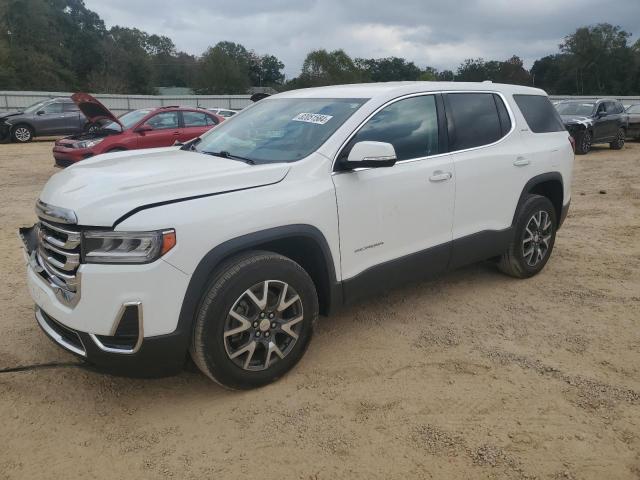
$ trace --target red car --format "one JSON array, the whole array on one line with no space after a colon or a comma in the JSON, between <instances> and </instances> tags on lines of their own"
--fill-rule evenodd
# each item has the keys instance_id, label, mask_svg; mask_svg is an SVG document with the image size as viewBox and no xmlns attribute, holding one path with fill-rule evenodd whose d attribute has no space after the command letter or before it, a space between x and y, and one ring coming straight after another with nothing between
<instances>
[{"instance_id":1,"label":"red car","mask_svg":"<svg viewBox=\"0 0 640 480\"><path fill-rule=\"evenodd\" d=\"M76 93L71 98L91 123L100 125L100 127L89 132L63 138L55 142L53 153L57 165L63 167L93 156L109 152L137 149L172 146L176 141L185 142L201 135L226 119L206 110L196 108L172 106L135 110L127 113L118 118L96 99L90 95L83 93Z\"/></svg>"}]
</instances>

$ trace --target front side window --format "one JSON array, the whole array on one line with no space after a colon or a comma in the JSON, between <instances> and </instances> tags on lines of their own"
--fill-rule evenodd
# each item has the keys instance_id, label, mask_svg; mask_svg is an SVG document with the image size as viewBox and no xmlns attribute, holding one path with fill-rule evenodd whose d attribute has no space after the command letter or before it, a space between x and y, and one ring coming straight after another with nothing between
<instances>
[{"instance_id":1,"label":"front side window","mask_svg":"<svg viewBox=\"0 0 640 480\"><path fill-rule=\"evenodd\" d=\"M46 114L55 114L62 113L63 111L63 107L62 103L58 102L53 102L44 106L41 110Z\"/></svg>"},{"instance_id":2,"label":"front side window","mask_svg":"<svg viewBox=\"0 0 640 480\"><path fill-rule=\"evenodd\" d=\"M450 147L451 151L466 149L490 144L495 142L503 136L499 114L493 94L489 93L448 93L447 98L447 115L454 127L454 134L450 134Z\"/></svg>"},{"instance_id":3,"label":"front side window","mask_svg":"<svg viewBox=\"0 0 640 480\"><path fill-rule=\"evenodd\" d=\"M523 115L530 129L534 133L544 133L566 131L563 123L556 110L546 96L538 95L513 95L515 101Z\"/></svg>"},{"instance_id":4,"label":"front side window","mask_svg":"<svg viewBox=\"0 0 640 480\"><path fill-rule=\"evenodd\" d=\"M79 108L75 103L71 102L64 102L63 104L63 108L64 112L79 112Z\"/></svg>"},{"instance_id":5,"label":"front side window","mask_svg":"<svg viewBox=\"0 0 640 480\"><path fill-rule=\"evenodd\" d=\"M357 98L267 98L249 107L231 121L222 122L219 126L207 132L192 149L204 153L220 153L247 158L258 164L297 161L309 155L316 150L356 111L365 103L367 99Z\"/></svg>"},{"instance_id":6,"label":"front side window","mask_svg":"<svg viewBox=\"0 0 640 480\"><path fill-rule=\"evenodd\" d=\"M394 147L398 161L425 157L439 153L438 144L438 127L436 103L434 95L426 95L407 98L393 103L384 108L374 115L358 132L351 140L341 154L340 159L346 159L353 145L361 141L373 141L391 143Z\"/></svg>"},{"instance_id":7,"label":"front side window","mask_svg":"<svg viewBox=\"0 0 640 480\"><path fill-rule=\"evenodd\" d=\"M159 113L155 115L148 119L145 123L151 126L154 130L165 129L178 128L179 124L178 119L178 111L173 111L171 112L165 112Z\"/></svg>"}]
</instances>

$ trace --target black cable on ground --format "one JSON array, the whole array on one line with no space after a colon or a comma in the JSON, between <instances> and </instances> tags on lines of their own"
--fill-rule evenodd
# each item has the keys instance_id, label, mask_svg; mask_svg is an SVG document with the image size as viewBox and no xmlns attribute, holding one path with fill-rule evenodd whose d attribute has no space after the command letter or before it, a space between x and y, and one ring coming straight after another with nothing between
<instances>
[{"instance_id":1,"label":"black cable on ground","mask_svg":"<svg viewBox=\"0 0 640 480\"><path fill-rule=\"evenodd\" d=\"M0 373L7 373L27 371L35 370L40 369L65 368L70 367L79 367L84 364L76 362L71 362L57 363L53 362L51 363L39 364L19 366L10 368L0 369Z\"/></svg>"}]
</instances>

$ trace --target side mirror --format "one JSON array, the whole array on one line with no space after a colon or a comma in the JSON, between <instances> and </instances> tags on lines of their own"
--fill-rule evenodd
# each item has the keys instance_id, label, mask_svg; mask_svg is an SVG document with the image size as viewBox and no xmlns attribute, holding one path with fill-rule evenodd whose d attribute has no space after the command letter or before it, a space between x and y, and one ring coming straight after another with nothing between
<instances>
[{"instance_id":1,"label":"side mirror","mask_svg":"<svg viewBox=\"0 0 640 480\"><path fill-rule=\"evenodd\" d=\"M609 114L605 111L601 111L599 112L598 112L597 116L600 118L606 117Z\"/></svg>"},{"instance_id":2,"label":"side mirror","mask_svg":"<svg viewBox=\"0 0 640 480\"><path fill-rule=\"evenodd\" d=\"M367 168L390 167L396 163L397 158L395 150L392 144L384 142L370 141L362 141L357 143L352 147L350 152L346 161L342 163L346 169Z\"/></svg>"},{"instance_id":3,"label":"side mirror","mask_svg":"<svg viewBox=\"0 0 640 480\"><path fill-rule=\"evenodd\" d=\"M36 112L37 115L41 115L45 114L45 111L44 110L40 110Z\"/></svg>"},{"instance_id":4,"label":"side mirror","mask_svg":"<svg viewBox=\"0 0 640 480\"><path fill-rule=\"evenodd\" d=\"M150 125L148 124L143 124L135 129L135 132L138 133L144 134L146 132L154 130L152 129L154 128Z\"/></svg>"}]
</instances>

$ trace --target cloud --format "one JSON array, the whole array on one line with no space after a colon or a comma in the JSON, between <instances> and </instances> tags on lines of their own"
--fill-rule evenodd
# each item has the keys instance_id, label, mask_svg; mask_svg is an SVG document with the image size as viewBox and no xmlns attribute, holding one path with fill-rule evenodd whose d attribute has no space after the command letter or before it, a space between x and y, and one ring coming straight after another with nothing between
<instances>
[{"instance_id":1,"label":"cloud","mask_svg":"<svg viewBox=\"0 0 640 480\"><path fill-rule=\"evenodd\" d=\"M515 54L523 58L529 67L536 58L556 52L563 37L580 26L604 22L620 25L633 34L640 34L640 1L598 0L467 0L399 0L382 2L366 0L191 0L176 7L176 2L165 0L84 0L87 7L99 13L108 26L117 25L139 28L148 32L170 36L179 49L197 55L221 40L235 41L256 52L274 54L285 63L287 77L297 76L307 51L318 48L333 49L342 48L353 57L374 57L399 56L415 62L422 67L429 65L441 69L454 69L466 58L505 59Z\"/></svg>"}]
</instances>

